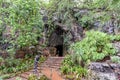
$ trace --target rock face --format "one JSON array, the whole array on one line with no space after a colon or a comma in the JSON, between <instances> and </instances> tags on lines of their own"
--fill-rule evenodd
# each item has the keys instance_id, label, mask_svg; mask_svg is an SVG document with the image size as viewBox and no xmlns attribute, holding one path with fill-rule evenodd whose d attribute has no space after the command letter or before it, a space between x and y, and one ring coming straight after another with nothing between
<instances>
[{"instance_id":1,"label":"rock face","mask_svg":"<svg viewBox=\"0 0 120 80\"><path fill-rule=\"evenodd\" d=\"M117 48L117 53L120 54L120 42L114 42L113 45L115 48L116 50Z\"/></svg>"},{"instance_id":2,"label":"rock face","mask_svg":"<svg viewBox=\"0 0 120 80\"><path fill-rule=\"evenodd\" d=\"M75 22L72 26L70 33L71 33L72 37L71 41L73 42L80 41L83 37L83 27L82 27L76 23Z\"/></svg>"},{"instance_id":3,"label":"rock face","mask_svg":"<svg viewBox=\"0 0 120 80\"><path fill-rule=\"evenodd\" d=\"M94 62L90 64L89 69L93 70L97 72L99 72L110 73L115 72L116 68L118 71L118 68L120 72L120 64L110 63L104 63Z\"/></svg>"},{"instance_id":4,"label":"rock face","mask_svg":"<svg viewBox=\"0 0 120 80\"><path fill-rule=\"evenodd\" d=\"M35 50L28 48L30 47L26 47L21 49L16 50L15 54L15 58L25 58L26 54L27 55L31 56L37 54L35 53L36 51L37 50L33 51Z\"/></svg>"},{"instance_id":5,"label":"rock face","mask_svg":"<svg viewBox=\"0 0 120 80\"><path fill-rule=\"evenodd\" d=\"M120 64L116 64L110 63L112 64L105 63L101 63L93 62L95 63L91 63L89 67L90 71L91 69L92 75L90 80L119 80Z\"/></svg>"},{"instance_id":6,"label":"rock face","mask_svg":"<svg viewBox=\"0 0 120 80\"><path fill-rule=\"evenodd\" d=\"M106 73L96 72L91 73L95 75L92 76L95 76L90 79L91 80L119 80L115 77L117 76L113 73Z\"/></svg>"},{"instance_id":7,"label":"rock face","mask_svg":"<svg viewBox=\"0 0 120 80\"><path fill-rule=\"evenodd\" d=\"M63 45L63 30L59 27L57 27L52 33L49 38L49 46L53 46L52 47L59 45Z\"/></svg>"}]
</instances>

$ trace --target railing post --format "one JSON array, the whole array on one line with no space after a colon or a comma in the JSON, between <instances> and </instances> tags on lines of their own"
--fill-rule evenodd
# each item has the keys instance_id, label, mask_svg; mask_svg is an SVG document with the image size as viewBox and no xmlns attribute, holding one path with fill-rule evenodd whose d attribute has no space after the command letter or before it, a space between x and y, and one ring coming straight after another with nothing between
<instances>
[{"instance_id":1,"label":"railing post","mask_svg":"<svg viewBox=\"0 0 120 80\"><path fill-rule=\"evenodd\" d=\"M34 61L34 74L38 74L38 70L37 72L38 69L37 69L40 57L40 53L39 55L36 55Z\"/></svg>"}]
</instances>

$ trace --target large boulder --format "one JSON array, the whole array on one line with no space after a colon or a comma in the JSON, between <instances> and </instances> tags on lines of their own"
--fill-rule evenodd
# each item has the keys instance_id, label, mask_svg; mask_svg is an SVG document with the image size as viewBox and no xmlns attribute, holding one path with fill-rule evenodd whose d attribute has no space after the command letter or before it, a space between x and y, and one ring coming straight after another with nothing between
<instances>
[{"instance_id":1,"label":"large boulder","mask_svg":"<svg viewBox=\"0 0 120 80\"><path fill-rule=\"evenodd\" d=\"M104 73L92 71L91 75L92 73L92 76L87 80L120 80L118 79L117 79L115 74L113 73Z\"/></svg>"},{"instance_id":2,"label":"large boulder","mask_svg":"<svg viewBox=\"0 0 120 80\"><path fill-rule=\"evenodd\" d=\"M113 63L115 64L111 63L110 64L108 63L102 63L96 62L92 62L89 67L89 69L91 73L89 74L92 75L88 77L90 77L90 80L120 80L118 79L119 77L120 72L119 74L120 71L120 64L117 64Z\"/></svg>"},{"instance_id":3,"label":"large boulder","mask_svg":"<svg viewBox=\"0 0 120 80\"><path fill-rule=\"evenodd\" d=\"M27 47L20 49L16 50L15 54L15 58L25 58L26 55L30 55L30 56L35 54L34 50L33 50L28 47Z\"/></svg>"}]
</instances>

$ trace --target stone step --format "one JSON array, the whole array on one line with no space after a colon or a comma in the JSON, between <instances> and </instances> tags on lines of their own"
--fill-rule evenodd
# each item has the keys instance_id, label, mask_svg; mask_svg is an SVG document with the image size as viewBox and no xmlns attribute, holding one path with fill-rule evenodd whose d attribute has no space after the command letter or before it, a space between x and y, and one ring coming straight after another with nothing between
<instances>
[{"instance_id":1,"label":"stone step","mask_svg":"<svg viewBox=\"0 0 120 80\"><path fill-rule=\"evenodd\" d=\"M52 59L50 58L55 59L64 59L66 57L50 57L47 59Z\"/></svg>"},{"instance_id":2,"label":"stone step","mask_svg":"<svg viewBox=\"0 0 120 80\"><path fill-rule=\"evenodd\" d=\"M39 67L36 69L40 70L43 68Z\"/></svg>"},{"instance_id":3,"label":"stone step","mask_svg":"<svg viewBox=\"0 0 120 80\"><path fill-rule=\"evenodd\" d=\"M34 73L33 72L35 71L33 69L28 72Z\"/></svg>"},{"instance_id":4,"label":"stone step","mask_svg":"<svg viewBox=\"0 0 120 80\"><path fill-rule=\"evenodd\" d=\"M57 63L60 61L61 62L63 60L52 60L48 61L44 61L47 62L54 63L52 62Z\"/></svg>"},{"instance_id":5,"label":"stone step","mask_svg":"<svg viewBox=\"0 0 120 80\"><path fill-rule=\"evenodd\" d=\"M52 61L46 61L43 63L61 63L63 61L61 60L54 60L56 61L50 60Z\"/></svg>"},{"instance_id":6,"label":"stone step","mask_svg":"<svg viewBox=\"0 0 120 80\"><path fill-rule=\"evenodd\" d=\"M22 78L27 79L28 79L29 75L23 73L23 74L18 75Z\"/></svg>"},{"instance_id":7,"label":"stone step","mask_svg":"<svg viewBox=\"0 0 120 80\"><path fill-rule=\"evenodd\" d=\"M44 64L61 64L62 62L63 61L53 62L55 61L50 62L48 61L43 63Z\"/></svg>"},{"instance_id":8,"label":"stone step","mask_svg":"<svg viewBox=\"0 0 120 80\"><path fill-rule=\"evenodd\" d=\"M50 64L52 65L48 64L50 65L44 64L39 67L43 67L50 66L48 67L53 66L59 66L59 68L61 64Z\"/></svg>"},{"instance_id":9,"label":"stone step","mask_svg":"<svg viewBox=\"0 0 120 80\"><path fill-rule=\"evenodd\" d=\"M32 72L26 72L24 74L28 75Z\"/></svg>"},{"instance_id":10,"label":"stone step","mask_svg":"<svg viewBox=\"0 0 120 80\"><path fill-rule=\"evenodd\" d=\"M44 64L39 67L44 66L44 67L47 66L61 66L61 64Z\"/></svg>"}]
</instances>

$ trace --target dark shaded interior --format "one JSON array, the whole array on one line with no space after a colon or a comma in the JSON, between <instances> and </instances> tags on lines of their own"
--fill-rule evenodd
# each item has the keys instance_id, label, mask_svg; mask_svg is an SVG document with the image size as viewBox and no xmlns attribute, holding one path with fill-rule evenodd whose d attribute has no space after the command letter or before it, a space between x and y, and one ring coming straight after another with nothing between
<instances>
[{"instance_id":1,"label":"dark shaded interior","mask_svg":"<svg viewBox=\"0 0 120 80\"><path fill-rule=\"evenodd\" d=\"M48 45L48 46L53 47L57 48L56 49L56 55L60 56L59 57L63 56L63 41L64 43L63 33L64 33L63 29L58 26L57 26L53 32L51 34L48 40L49 40Z\"/></svg>"},{"instance_id":2,"label":"dark shaded interior","mask_svg":"<svg viewBox=\"0 0 120 80\"><path fill-rule=\"evenodd\" d=\"M61 57L63 56L63 45L58 45L54 47L56 48L56 54Z\"/></svg>"}]
</instances>

